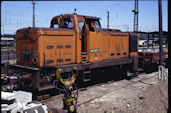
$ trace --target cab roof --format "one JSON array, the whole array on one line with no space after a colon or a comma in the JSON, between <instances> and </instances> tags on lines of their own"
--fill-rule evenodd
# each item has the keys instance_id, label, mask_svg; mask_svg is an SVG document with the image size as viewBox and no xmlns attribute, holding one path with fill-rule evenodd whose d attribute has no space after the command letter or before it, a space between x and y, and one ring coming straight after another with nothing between
<instances>
[{"instance_id":1,"label":"cab roof","mask_svg":"<svg viewBox=\"0 0 171 113\"><path fill-rule=\"evenodd\" d=\"M76 16L81 17L89 19L98 19L96 20L100 19L100 18L92 16L81 15L73 14L63 14L53 17L53 19L51 20L53 20L61 16L61 15L64 16L68 16L73 17L74 15L78 15Z\"/></svg>"}]
</instances>

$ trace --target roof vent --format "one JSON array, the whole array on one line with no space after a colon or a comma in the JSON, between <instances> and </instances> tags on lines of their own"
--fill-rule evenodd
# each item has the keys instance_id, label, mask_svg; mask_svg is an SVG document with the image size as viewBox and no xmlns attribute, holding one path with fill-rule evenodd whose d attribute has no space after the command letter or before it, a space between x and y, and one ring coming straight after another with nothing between
<instances>
[{"instance_id":1,"label":"roof vent","mask_svg":"<svg viewBox=\"0 0 171 113\"><path fill-rule=\"evenodd\" d=\"M72 14L77 14L76 11L78 9L74 8L74 13Z\"/></svg>"}]
</instances>

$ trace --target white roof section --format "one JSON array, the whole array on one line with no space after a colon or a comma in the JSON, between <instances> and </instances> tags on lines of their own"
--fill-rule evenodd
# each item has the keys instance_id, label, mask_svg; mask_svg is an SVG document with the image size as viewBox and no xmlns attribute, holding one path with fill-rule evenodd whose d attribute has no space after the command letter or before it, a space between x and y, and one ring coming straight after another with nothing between
<instances>
[{"instance_id":1,"label":"white roof section","mask_svg":"<svg viewBox=\"0 0 171 113\"><path fill-rule=\"evenodd\" d=\"M27 104L27 103L32 101L32 93L31 92L19 91L15 91L13 92L1 92L1 99L3 100L7 100L7 101L15 99L17 101L23 104Z\"/></svg>"},{"instance_id":2,"label":"white roof section","mask_svg":"<svg viewBox=\"0 0 171 113\"><path fill-rule=\"evenodd\" d=\"M11 92L1 92L1 99L4 100L8 100L6 101L12 100L16 98L16 94Z\"/></svg>"},{"instance_id":3,"label":"white roof section","mask_svg":"<svg viewBox=\"0 0 171 113\"><path fill-rule=\"evenodd\" d=\"M7 37L1 37L1 40L14 40L14 38L10 37L11 38Z\"/></svg>"},{"instance_id":4,"label":"white roof section","mask_svg":"<svg viewBox=\"0 0 171 113\"><path fill-rule=\"evenodd\" d=\"M17 95L16 98L17 101L23 104L26 104L32 101L32 93L31 92L21 91L15 91L12 93L15 93Z\"/></svg>"}]
</instances>

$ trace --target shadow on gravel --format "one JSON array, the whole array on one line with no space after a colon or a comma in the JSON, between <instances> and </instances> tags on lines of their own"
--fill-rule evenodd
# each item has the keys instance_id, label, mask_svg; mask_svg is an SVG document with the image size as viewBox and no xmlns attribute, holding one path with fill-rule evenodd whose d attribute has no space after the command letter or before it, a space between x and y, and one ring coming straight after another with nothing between
<instances>
[{"instance_id":1,"label":"shadow on gravel","mask_svg":"<svg viewBox=\"0 0 171 113\"><path fill-rule=\"evenodd\" d=\"M81 81L79 78L76 82L77 86L80 91L84 91L87 90L87 87L95 85L100 85L106 83L117 81L119 81L125 79L131 79L133 78L129 76L128 78L127 76L127 72L122 70L118 68L118 70L116 67L116 69L112 67L108 67L110 68L103 68L91 70L91 77L92 81L86 82L82 83L84 82L81 82ZM51 89L39 92L37 95L38 96L45 95L49 94L49 97L55 96L60 94L63 92L59 92L57 89L53 88L55 89ZM42 98L43 100L43 97ZM46 97L45 98L46 100Z\"/></svg>"},{"instance_id":2,"label":"shadow on gravel","mask_svg":"<svg viewBox=\"0 0 171 113\"><path fill-rule=\"evenodd\" d=\"M130 76L127 76L127 73L129 73L121 69L112 67L107 67L109 68L105 68L95 69L91 71L92 73L91 72L92 81L91 81L84 83L77 82L79 83L77 83L79 88L81 88L81 92L83 87L83 90L87 90L85 88L89 86L98 85L110 82L119 81L125 79L129 80L136 76L138 76L134 74Z\"/></svg>"},{"instance_id":3,"label":"shadow on gravel","mask_svg":"<svg viewBox=\"0 0 171 113\"><path fill-rule=\"evenodd\" d=\"M127 72L122 69L118 68L109 67L107 68L102 68L91 70L91 78L92 80L88 82L81 82L82 80L80 78L76 80L76 82L77 86L80 91L85 91L90 86L99 85L112 82L118 81L126 79L126 80L130 80L136 77L138 77L137 75L144 73L144 71L142 70L135 73L137 74L131 73L130 72L128 77L128 72ZM38 92L37 96L45 95L49 94L49 97L55 96L63 93L61 92L54 88L54 89L45 90L45 91ZM45 98L46 100L46 97Z\"/></svg>"}]
</instances>

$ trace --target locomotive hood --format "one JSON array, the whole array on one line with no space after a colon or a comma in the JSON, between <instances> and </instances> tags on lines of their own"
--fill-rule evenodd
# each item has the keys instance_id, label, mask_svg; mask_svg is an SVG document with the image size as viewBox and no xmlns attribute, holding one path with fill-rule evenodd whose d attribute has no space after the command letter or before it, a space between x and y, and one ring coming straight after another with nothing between
<instances>
[{"instance_id":1,"label":"locomotive hood","mask_svg":"<svg viewBox=\"0 0 171 113\"><path fill-rule=\"evenodd\" d=\"M57 35L55 36L62 35L72 35L70 36L74 35L74 31L73 29L57 28L53 29L55 28L49 28L33 27L27 27L29 28L25 28L17 30L17 35L16 40L24 39L28 39L33 41L37 39L37 37L43 35L48 35L46 36L51 35Z\"/></svg>"}]
</instances>

